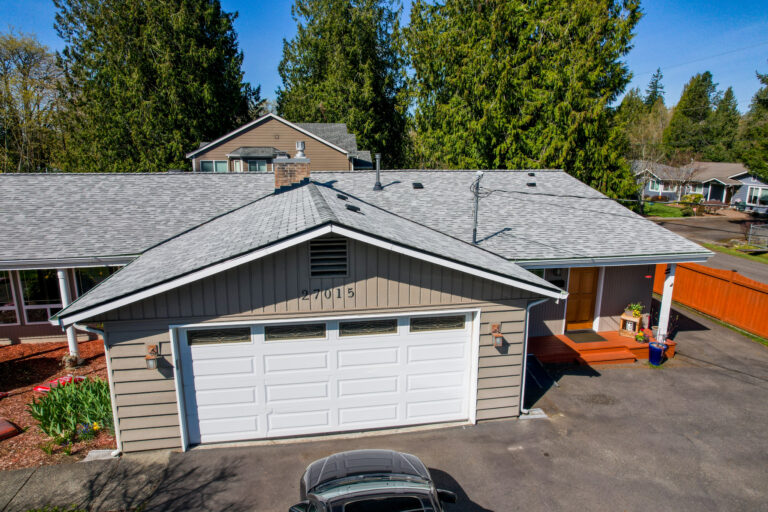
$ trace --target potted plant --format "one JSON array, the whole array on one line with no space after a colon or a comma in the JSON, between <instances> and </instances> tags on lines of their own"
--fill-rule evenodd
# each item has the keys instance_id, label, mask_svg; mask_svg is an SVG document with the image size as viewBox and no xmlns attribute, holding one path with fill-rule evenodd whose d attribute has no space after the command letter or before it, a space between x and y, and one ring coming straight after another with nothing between
<instances>
[{"instance_id":1,"label":"potted plant","mask_svg":"<svg viewBox=\"0 0 768 512\"><path fill-rule=\"evenodd\" d=\"M626 306L625 311L632 314L632 316L639 319L642 315L644 308L643 304L640 301L635 303L631 303Z\"/></svg>"}]
</instances>

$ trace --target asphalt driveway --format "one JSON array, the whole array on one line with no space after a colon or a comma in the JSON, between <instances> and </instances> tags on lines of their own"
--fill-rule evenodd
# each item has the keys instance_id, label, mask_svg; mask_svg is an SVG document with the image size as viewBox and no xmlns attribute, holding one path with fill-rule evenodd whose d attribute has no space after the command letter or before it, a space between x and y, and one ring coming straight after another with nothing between
<instances>
[{"instance_id":1,"label":"asphalt driveway","mask_svg":"<svg viewBox=\"0 0 768 512\"><path fill-rule=\"evenodd\" d=\"M768 348L705 319L681 320L677 357L658 370L641 363L610 367L562 369L554 374L561 387L532 391L531 396L550 418L486 422L476 426L353 439L277 445L193 450L187 453L160 453L122 458L118 461L93 462L0 473L0 511L22 511L45 504L81 504L94 510L141 509L147 511L209 510L214 511L285 510L297 500L297 481L307 463L337 451L359 448L390 448L418 454L431 470L439 485L459 493L460 502L448 510L476 511L539 510L764 510L768 499L768 426Z\"/></svg>"}]
</instances>

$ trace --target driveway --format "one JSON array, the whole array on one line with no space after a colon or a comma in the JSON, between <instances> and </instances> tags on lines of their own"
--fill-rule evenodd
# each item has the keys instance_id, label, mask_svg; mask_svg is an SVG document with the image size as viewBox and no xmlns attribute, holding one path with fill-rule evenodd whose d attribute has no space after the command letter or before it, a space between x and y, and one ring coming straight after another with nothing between
<instances>
[{"instance_id":1,"label":"driveway","mask_svg":"<svg viewBox=\"0 0 768 512\"><path fill-rule=\"evenodd\" d=\"M485 422L476 426L353 439L276 445L194 450L187 453L159 453L140 456L124 456L121 460L56 466L0 473L0 510L23 511L34 505L82 503L100 511L142 506L145 511L209 510L214 511L284 511L297 500L298 479L308 462L335 452L358 448L389 448L415 453L430 467L438 485L459 493L460 502L448 510L475 511L552 510L763 510L768 499L768 410L764 401L768 388L768 349L704 318L681 319L677 357L658 370L641 363L601 368L565 368L554 374L560 385L546 390L531 389L530 398L548 414L549 418Z\"/></svg>"},{"instance_id":2,"label":"driveway","mask_svg":"<svg viewBox=\"0 0 768 512\"><path fill-rule=\"evenodd\" d=\"M745 236L742 226L746 220L742 219L717 216L715 217L695 217L666 219L654 218L654 222L691 240L698 243L717 243L736 238L742 240ZM768 283L768 265L763 263L721 253L716 253L703 265L713 268L728 270L736 270L745 277L764 283Z\"/></svg>"}]
</instances>

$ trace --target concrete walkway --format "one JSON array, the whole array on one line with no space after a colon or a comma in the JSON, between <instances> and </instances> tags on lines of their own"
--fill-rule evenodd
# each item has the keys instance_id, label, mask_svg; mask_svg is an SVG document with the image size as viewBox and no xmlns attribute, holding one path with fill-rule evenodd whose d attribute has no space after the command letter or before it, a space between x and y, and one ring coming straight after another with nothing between
<instances>
[{"instance_id":1,"label":"concrete walkway","mask_svg":"<svg viewBox=\"0 0 768 512\"><path fill-rule=\"evenodd\" d=\"M108 461L74 464L0 473L0 510L17 512L44 505L80 505L90 510L190 511L286 511L298 498L298 480L307 463L334 452L358 448L388 448L415 453L429 466L438 485L458 493L460 501L448 511L566 510L637 511L764 510L768 499L768 348L707 320L684 313L692 318L681 320L677 357L658 370L641 363L624 366L565 368L553 374L561 386L542 391L532 387L529 396L550 418L488 422L476 426L364 438L276 445L192 450L187 453L157 453Z\"/></svg>"}]
</instances>

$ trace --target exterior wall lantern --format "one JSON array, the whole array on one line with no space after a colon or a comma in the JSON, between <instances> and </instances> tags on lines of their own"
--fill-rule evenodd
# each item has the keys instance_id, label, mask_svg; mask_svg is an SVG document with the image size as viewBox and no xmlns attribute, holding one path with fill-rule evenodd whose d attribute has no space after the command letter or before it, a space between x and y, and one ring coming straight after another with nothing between
<instances>
[{"instance_id":1,"label":"exterior wall lantern","mask_svg":"<svg viewBox=\"0 0 768 512\"><path fill-rule=\"evenodd\" d=\"M147 355L145 356L146 364L147 369L152 370L156 370L158 367L158 345L147 345Z\"/></svg>"},{"instance_id":2,"label":"exterior wall lantern","mask_svg":"<svg viewBox=\"0 0 768 512\"><path fill-rule=\"evenodd\" d=\"M499 348L503 347L504 340L503 335L500 331L500 324L491 324L491 333L493 341L493 345L495 348Z\"/></svg>"}]
</instances>

